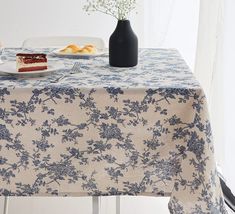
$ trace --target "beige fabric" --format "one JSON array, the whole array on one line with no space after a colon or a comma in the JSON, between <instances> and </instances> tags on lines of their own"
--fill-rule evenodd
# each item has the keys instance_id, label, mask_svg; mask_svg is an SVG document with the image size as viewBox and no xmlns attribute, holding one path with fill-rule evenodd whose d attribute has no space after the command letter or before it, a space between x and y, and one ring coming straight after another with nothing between
<instances>
[{"instance_id":1,"label":"beige fabric","mask_svg":"<svg viewBox=\"0 0 235 214\"><path fill-rule=\"evenodd\" d=\"M46 196L51 195L68 195L73 196L96 195L171 195L169 207L171 213L226 213L218 177L216 171L213 150L213 146L205 96L202 90L175 50L146 50L141 55L140 66L134 70L119 70L119 72L111 72L106 77L108 66L100 70L96 80L90 78L89 67L97 63L97 68L101 68L99 63L105 63L100 58L94 59L92 64L84 60L82 68L87 69L87 74L83 69L83 74L76 74L56 85L50 84L48 78L20 80L7 79L0 88L1 107L0 108L0 195L15 195L19 196L34 195ZM133 85L129 87L113 87L108 85L113 80L118 86L118 79L122 76L122 84ZM146 78L141 78L142 82L135 85L134 76L146 74ZM76 87L76 80L78 85L87 81L87 85L91 84L95 87ZM103 87L96 87L96 84L103 84ZM156 87L148 86L155 82ZM171 81L174 87L167 86ZM158 80L153 78L158 74Z\"/></svg>"}]
</instances>

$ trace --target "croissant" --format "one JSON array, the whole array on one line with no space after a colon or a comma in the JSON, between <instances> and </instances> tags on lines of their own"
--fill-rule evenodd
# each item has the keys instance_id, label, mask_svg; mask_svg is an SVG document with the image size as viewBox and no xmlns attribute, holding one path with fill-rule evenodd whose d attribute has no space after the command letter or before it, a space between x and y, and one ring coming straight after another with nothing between
<instances>
[{"instance_id":1,"label":"croissant","mask_svg":"<svg viewBox=\"0 0 235 214\"><path fill-rule=\"evenodd\" d=\"M72 45L69 45L65 48L61 50L61 52L66 53L76 53L80 51L82 49L80 47L74 44L70 44Z\"/></svg>"},{"instance_id":2,"label":"croissant","mask_svg":"<svg viewBox=\"0 0 235 214\"><path fill-rule=\"evenodd\" d=\"M88 44L90 45L86 45L82 48L77 45L73 44L69 45L60 51L60 52L65 53L70 53L74 54L78 53L87 54L92 54L96 53L97 49L96 50L95 46Z\"/></svg>"},{"instance_id":3,"label":"croissant","mask_svg":"<svg viewBox=\"0 0 235 214\"><path fill-rule=\"evenodd\" d=\"M96 49L93 45L87 45L82 48L89 53L94 54L92 53L96 53L97 50Z\"/></svg>"}]
</instances>

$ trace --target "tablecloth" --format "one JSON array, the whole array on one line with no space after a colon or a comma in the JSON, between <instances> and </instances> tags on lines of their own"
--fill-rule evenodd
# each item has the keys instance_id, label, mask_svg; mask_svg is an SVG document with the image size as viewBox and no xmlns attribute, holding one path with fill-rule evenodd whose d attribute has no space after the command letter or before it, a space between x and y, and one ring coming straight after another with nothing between
<instances>
[{"instance_id":1,"label":"tablecloth","mask_svg":"<svg viewBox=\"0 0 235 214\"><path fill-rule=\"evenodd\" d=\"M169 208L170 212L178 214L183 213L197 214L208 213L226 213L220 185L215 164L211 129L204 92L177 50L171 49L141 49L139 56L139 66L131 68L111 68L108 64L108 56L86 59L67 59L51 57L50 60L64 62L65 68L46 77L30 78L18 78L14 76L0 76L0 196L47 196L51 195L70 196L132 195L161 196L170 196ZM81 72L69 75L56 84L50 81L63 74L68 74L74 62L79 62ZM15 60L15 54L23 51L18 49L5 49L5 60ZM49 48L42 51L48 52Z\"/></svg>"}]
</instances>

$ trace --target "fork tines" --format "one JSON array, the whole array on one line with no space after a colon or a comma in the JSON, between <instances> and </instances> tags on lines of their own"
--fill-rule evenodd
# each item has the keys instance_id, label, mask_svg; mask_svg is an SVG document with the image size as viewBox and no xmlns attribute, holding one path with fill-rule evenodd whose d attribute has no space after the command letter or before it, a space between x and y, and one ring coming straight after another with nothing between
<instances>
[{"instance_id":1,"label":"fork tines","mask_svg":"<svg viewBox=\"0 0 235 214\"><path fill-rule=\"evenodd\" d=\"M79 62L75 62L71 70L72 73L81 72L81 67Z\"/></svg>"}]
</instances>

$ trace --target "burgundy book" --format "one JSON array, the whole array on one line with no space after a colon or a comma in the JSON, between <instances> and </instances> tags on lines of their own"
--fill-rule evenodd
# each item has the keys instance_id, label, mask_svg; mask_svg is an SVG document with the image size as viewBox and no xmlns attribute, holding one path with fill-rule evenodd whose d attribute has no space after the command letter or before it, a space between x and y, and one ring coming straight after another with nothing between
<instances>
[{"instance_id":1,"label":"burgundy book","mask_svg":"<svg viewBox=\"0 0 235 214\"><path fill-rule=\"evenodd\" d=\"M47 62L47 58L46 54L40 54L42 53L36 54L32 54L18 53L16 56L16 58L17 68L19 72L26 72L42 70L46 70L48 67Z\"/></svg>"}]
</instances>

